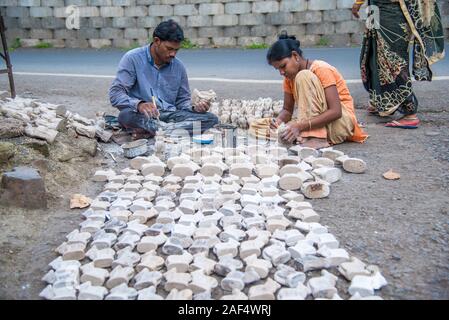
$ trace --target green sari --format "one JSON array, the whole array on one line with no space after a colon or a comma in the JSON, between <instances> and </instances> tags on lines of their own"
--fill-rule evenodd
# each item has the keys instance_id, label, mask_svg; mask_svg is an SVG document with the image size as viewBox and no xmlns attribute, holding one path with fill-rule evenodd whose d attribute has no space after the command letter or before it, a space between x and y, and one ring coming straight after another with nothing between
<instances>
[{"instance_id":1,"label":"green sari","mask_svg":"<svg viewBox=\"0 0 449 320\"><path fill-rule=\"evenodd\" d=\"M366 28L361 53L361 74L363 83L370 96L370 105L376 109L381 116L388 116L397 111L405 115L415 114L418 109L418 101L412 89L412 81L410 73L410 43L413 42L413 60L412 73L417 81L432 81L431 65L444 57L444 34L439 9L435 0L369 0L369 4L379 8L380 19L378 28Z\"/></svg>"}]
</instances>

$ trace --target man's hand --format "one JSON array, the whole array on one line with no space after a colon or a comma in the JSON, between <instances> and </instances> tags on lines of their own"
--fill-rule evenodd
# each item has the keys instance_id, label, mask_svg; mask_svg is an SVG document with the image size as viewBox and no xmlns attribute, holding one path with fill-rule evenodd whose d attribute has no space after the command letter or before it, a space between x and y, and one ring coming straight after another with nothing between
<instances>
[{"instance_id":1,"label":"man's hand","mask_svg":"<svg viewBox=\"0 0 449 320\"><path fill-rule=\"evenodd\" d=\"M196 112L200 113L204 113L208 111L210 107L210 103L208 101L204 100L200 100L194 107L193 105L193 110Z\"/></svg>"},{"instance_id":2,"label":"man's hand","mask_svg":"<svg viewBox=\"0 0 449 320\"><path fill-rule=\"evenodd\" d=\"M283 121L278 118L272 118L270 121L270 129L277 129L282 122Z\"/></svg>"},{"instance_id":3,"label":"man's hand","mask_svg":"<svg viewBox=\"0 0 449 320\"><path fill-rule=\"evenodd\" d=\"M159 116L159 112L157 108L153 103L145 102L140 102L138 105L137 109L140 113L144 114L147 118L152 117L152 118L156 118Z\"/></svg>"},{"instance_id":4,"label":"man's hand","mask_svg":"<svg viewBox=\"0 0 449 320\"><path fill-rule=\"evenodd\" d=\"M355 2L352 8L352 13L355 18L360 18L359 12L362 5L363 4L357 4Z\"/></svg>"},{"instance_id":5,"label":"man's hand","mask_svg":"<svg viewBox=\"0 0 449 320\"><path fill-rule=\"evenodd\" d=\"M286 129L283 133L282 135L282 139L283 139L289 142L289 143L293 143L295 139L297 139L300 135L301 131L299 122L294 122L296 123L291 123L287 124L287 128Z\"/></svg>"}]
</instances>

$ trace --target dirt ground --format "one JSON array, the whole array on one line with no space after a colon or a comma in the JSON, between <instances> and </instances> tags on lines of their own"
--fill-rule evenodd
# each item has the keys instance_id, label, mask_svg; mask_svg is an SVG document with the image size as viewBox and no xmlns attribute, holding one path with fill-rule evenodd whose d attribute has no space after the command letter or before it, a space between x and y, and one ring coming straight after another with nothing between
<instances>
[{"instance_id":1,"label":"dirt ground","mask_svg":"<svg viewBox=\"0 0 449 320\"><path fill-rule=\"evenodd\" d=\"M329 198L312 201L313 208L321 215L321 223L327 226L349 253L369 264L377 264L389 284L378 293L385 299L449 299L449 192L449 123L447 82L416 85L416 92L421 102L422 127L417 130L401 130L386 128L381 124L387 120L367 115L361 108L366 99L366 94L359 85L351 85L350 89L357 103L359 121L364 122L370 137L364 145L348 143L335 147L347 154L364 159L368 165L367 173L359 175L344 174L342 180L332 185ZM46 273L48 263L57 257L53 250L64 241L64 237L82 221L80 214L83 210L69 210L69 198L74 193L80 193L94 198L100 191L102 185L91 182L89 177L101 166L124 168L126 163L115 164L109 155L99 152L95 158L89 158L66 167L53 168L38 162L43 170L51 197L48 210L24 210L0 207L0 299L39 299L38 295L45 285L40 279ZM110 80L80 79L67 82L56 79L18 76L17 90L21 96L38 98L53 103L64 103L71 110L92 118L96 111L114 111L109 106L106 94ZM192 87L215 90L220 98L249 98L266 97L281 98L278 86L256 86L243 92L240 86L200 83L195 83ZM382 174L391 168L401 174L401 180L389 181L382 178ZM6 80L0 79L0 87L6 87ZM110 144L106 149L115 150Z\"/></svg>"}]
</instances>

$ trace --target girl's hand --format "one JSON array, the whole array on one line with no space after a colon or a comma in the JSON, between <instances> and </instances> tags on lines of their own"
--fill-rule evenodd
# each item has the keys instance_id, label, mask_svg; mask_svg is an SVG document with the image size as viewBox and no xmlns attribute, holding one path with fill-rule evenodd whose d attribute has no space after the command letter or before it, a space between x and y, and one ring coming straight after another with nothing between
<instances>
[{"instance_id":1,"label":"girl's hand","mask_svg":"<svg viewBox=\"0 0 449 320\"><path fill-rule=\"evenodd\" d=\"M300 135L301 131L299 122L294 122L296 123L291 123L287 124L287 128L286 129L283 133L282 135L282 139L283 139L289 142L289 143L293 143Z\"/></svg>"},{"instance_id":2,"label":"girl's hand","mask_svg":"<svg viewBox=\"0 0 449 320\"><path fill-rule=\"evenodd\" d=\"M282 122L280 119L276 118L272 118L270 121L270 129L277 129Z\"/></svg>"}]
</instances>

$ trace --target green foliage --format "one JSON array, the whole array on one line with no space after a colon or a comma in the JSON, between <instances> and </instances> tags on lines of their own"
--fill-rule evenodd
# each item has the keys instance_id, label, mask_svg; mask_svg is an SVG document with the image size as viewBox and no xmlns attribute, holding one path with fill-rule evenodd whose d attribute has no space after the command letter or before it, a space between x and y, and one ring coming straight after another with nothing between
<instances>
[{"instance_id":1,"label":"green foliage","mask_svg":"<svg viewBox=\"0 0 449 320\"><path fill-rule=\"evenodd\" d=\"M46 42L40 42L34 47L40 49L52 48L54 46L50 43Z\"/></svg>"},{"instance_id":2,"label":"green foliage","mask_svg":"<svg viewBox=\"0 0 449 320\"><path fill-rule=\"evenodd\" d=\"M244 48L248 49L266 49L270 47L266 44L252 43L254 44L249 45Z\"/></svg>"},{"instance_id":3,"label":"green foliage","mask_svg":"<svg viewBox=\"0 0 449 320\"><path fill-rule=\"evenodd\" d=\"M184 49L193 49L198 48L198 46L190 41L190 40L186 38L182 41L181 46L181 48Z\"/></svg>"},{"instance_id":4,"label":"green foliage","mask_svg":"<svg viewBox=\"0 0 449 320\"><path fill-rule=\"evenodd\" d=\"M9 51L11 52L21 47L21 42L20 38L18 38L14 39L14 40L9 47Z\"/></svg>"},{"instance_id":5,"label":"green foliage","mask_svg":"<svg viewBox=\"0 0 449 320\"><path fill-rule=\"evenodd\" d=\"M322 36L317 42L316 45L319 46L329 46L330 42L330 40L326 37Z\"/></svg>"}]
</instances>

